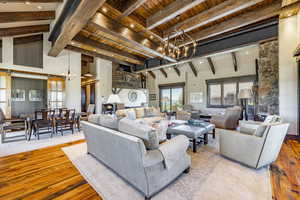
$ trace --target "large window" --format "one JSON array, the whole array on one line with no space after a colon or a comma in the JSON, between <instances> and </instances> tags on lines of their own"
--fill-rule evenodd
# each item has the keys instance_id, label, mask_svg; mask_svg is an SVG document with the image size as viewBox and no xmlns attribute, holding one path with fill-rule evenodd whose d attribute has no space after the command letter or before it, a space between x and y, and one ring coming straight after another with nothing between
<instances>
[{"instance_id":1,"label":"large window","mask_svg":"<svg viewBox=\"0 0 300 200\"><path fill-rule=\"evenodd\" d=\"M43 68L43 35L33 35L35 36L18 37L13 39L13 50L14 54L13 63L16 65L31 66L29 67Z\"/></svg>"},{"instance_id":2,"label":"large window","mask_svg":"<svg viewBox=\"0 0 300 200\"><path fill-rule=\"evenodd\" d=\"M176 84L162 85L159 86L160 92L160 107L162 112L168 112L175 111L179 108L182 108L184 104L184 83L180 83Z\"/></svg>"},{"instance_id":3,"label":"large window","mask_svg":"<svg viewBox=\"0 0 300 200\"><path fill-rule=\"evenodd\" d=\"M242 89L252 89L254 81L255 81L255 76L244 76L242 77L225 78L221 79L207 80L207 95L208 93L207 102L207 106L209 107L213 107L220 108L232 106L238 104L238 92ZM250 105L252 102L252 100L250 100Z\"/></svg>"},{"instance_id":4,"label":"large window","mask_svg":"<svg viewBox=\"0 0 300 200\"><path fill-rule=\"evenodd\" d=\"M48 81L48 107L52 109L60 108L64 107L64 99L65 83L64 79L60 78L49 78Z\"/></svg>"}]
</instances>

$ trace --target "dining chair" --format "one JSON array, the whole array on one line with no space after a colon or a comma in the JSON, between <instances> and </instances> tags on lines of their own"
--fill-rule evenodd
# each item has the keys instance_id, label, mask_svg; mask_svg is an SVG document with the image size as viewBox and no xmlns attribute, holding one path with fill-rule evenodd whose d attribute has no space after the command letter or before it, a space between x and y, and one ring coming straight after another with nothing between
<instances>
[{"instance_id":1,"label":"dining chair","mask_svg":"<svg viewBox=\"0 0 300 200\"><path fill-rule=\"evenodd\" d=\"M54 129L54 117L55 111L53 110L42 110L40 111L36 111L35 114L35 118L33 121L34 134L39 140L39 135L42 133L39 131L47 130L43 133L48 132L50 133L50 137L53 137Z\"/></svg>"},{"instance_id":2,"label":"dining chair","mask_svg":"<svg viewBox=\"0 0 300 200\"><path fill-rule=\"evenodd\" d=\"M71 130L73 135L74 131L74 126L76 122L75 117L75 113L76 115L75 109L67 109L69 110L64 110L60 116L55 120L56 130L56 132L57 134L58 130L62 133L60 134L63 135L63 131L67 130Z\"/></svg>"}]
</instances>

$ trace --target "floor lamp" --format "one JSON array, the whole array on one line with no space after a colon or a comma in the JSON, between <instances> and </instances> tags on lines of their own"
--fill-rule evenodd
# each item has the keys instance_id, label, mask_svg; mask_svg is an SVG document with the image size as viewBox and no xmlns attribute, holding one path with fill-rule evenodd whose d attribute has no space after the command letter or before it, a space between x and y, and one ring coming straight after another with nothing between
<instances>
[{"instance_id":1,"label":"floor lamp","mask_svg":"<svg viewBox=\"0 0 300 200\"><path fill-rule=\"evenodd\" d=\"M252 98L252 90L250 89L241 89L238 95L238 97L241 101L242 110L243 118L244 119L247 121L248 121L248 100Z\"/></svg>"}]
</instances>

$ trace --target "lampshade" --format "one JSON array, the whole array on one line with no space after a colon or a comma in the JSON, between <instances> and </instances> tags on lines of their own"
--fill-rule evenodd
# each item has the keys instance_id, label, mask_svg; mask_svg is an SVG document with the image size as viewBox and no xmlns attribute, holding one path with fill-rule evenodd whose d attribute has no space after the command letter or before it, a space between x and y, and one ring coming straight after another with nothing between
<instances>
[{"instance_id":1,"label":"lampshade","mask_svg":"<svg viewBox=\"0 0 300 200\"><path fill-rule=\"evenodd\" d=\"M112 104L115 103L121 103L121 101L118 95L116 94L111 94L108 99L107 102L108 103Z\"/></svg>"},{"instance_id":2,"label":"lampshade","mask_svg":"<svg viewBox=\"0 0 300 200\"><path fill-rule=\"evenodd\" d=\"M238 98L241 99L251 99L252 97L252 90L250 89L241 89L238 95Z\"/></svg>"}]
</instances>

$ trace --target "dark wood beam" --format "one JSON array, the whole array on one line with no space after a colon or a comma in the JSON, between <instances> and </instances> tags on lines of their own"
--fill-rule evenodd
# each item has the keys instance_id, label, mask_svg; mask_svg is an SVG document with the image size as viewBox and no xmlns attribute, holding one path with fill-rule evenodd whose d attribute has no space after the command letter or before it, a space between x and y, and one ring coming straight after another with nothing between
<instances>
[{"instance_id":1,"label":"dark wood beam","mask_svg":"<svg viewBox=\"0 0 300 200\"><path fill-rule=\"evenodd\" d=\"M16 36L17 35L31 34L38 33L49 32L50 28L49 25L35 25L33 26L25 26L21 27L7 28L0 28L0 37Z\"/></svg>"},{"instance_id":2,"label":"dark wood beam","mask_svg":"<svg viewBox=\"0 0 300 200\"><path fill-rule=\"evenodd\" d=\"M274 17L279 15L281 7L281 3L277 1L276 2L268 5L267 6L250 11L218 24L202 30L198 32L191 34L191 37L198 41L206 39L238 29L258 22ZM186 41L181 44L182 45L190 43L192 42L190 41Z\"/></svg>"},{"instance_id":3,"label":"dark wood beam","mask_svg":"<svg viewBox=\"0 0 300 200\"><path fill-rule=\"evenodd\" d=\"M162 74L163 74L166 79L168 76L166 72L162 67L161 69L159 69Z\"/></svg>"},{"instance_id":4,"label":"dark wood beam","mask_svg":"<svg viewBox=\"0 0 300 200\"><path fill-rule=\"evenodd\" d=\"M196 69L196 68L192 62L187 63L189 64L190 68L192 71L195 77L199 76L198 75L198 73Z\"/></svg>"},{"instance_id":5,"label":"dark wood beam","mask_svg":"<svg viewBox=\"0 0 300 200\"><path fill-rule=\"evenodd\" d=\"M148 0L135 0L135 2L125 9L125 11L121 14L122 15L118 17L119 20L123 19L123 18L128 16L143 4Z\"/></svg>"},{"instance_id":6,"label":"dark wood beam","mask_svg":"<svg viewBox=\"0 0 300 200\"><path fill-rule=\"evenodd\" d=\"M264 1L262 0L228 0L216 6L206 10L194 16L183 21L168 29L164 34L167 35L177 30L184 30L184 32L187 32L212 22L213 21L215 21L224 17L240 11L244 9L252 6L258 3ZM178 34L174 33L171 37L171 38L176 36ZM180 34L182 33L177 33Z\"/></svg>"},{"instance_id":7,"label":"dark wood beam","mask_svg":"<svg viewBox=\"0 0 300 200\"><path fill-rule=\"evenodd\" d=\"M122 61L114 58L102 55L97 53L93 51L90 51L76 47L69 45L68 44L65 48L65 49L87 55L96 57L107 60L117 63L129 66L134 66L131 63L125 62Z\"/></svg>"},{"instance_id":8,"label":"dark wood beam","mask_svg":"<svg viewBox=\"0 0 300 200\"><path fill-rule=\"evenodd\" d=\"M92 56L87 55L83 54L81 56L81 60L88 63L93 63L94 61L94 57Z\"/></svg>"},{"instance_id":9,"label":"dark wood beam","mask_svg":"<svg viewBox=\"0 0 300 200\"><path fill-rule=\"evenodd\" d=\"M93 18L87 25L86 27L89 32L93 32L97 33L97 34L118 42L123 45L133 48L138 49L146 53L151 57L160 57L165 59L171 62L176 62L176 60L170 57L164 55L158 51L159 46L151 41L144 37L140 34L128 28L98 12Z\"/></svg>"},{"instance_id":10,"label":"dark wood beam","mask_svg":"<svg viewBox=\"0 0 300 200\"><path fill-rule=\"evenodd\" d=\"M95 1L87 0L81 0L76 7L72 12L71 16L67 17L61 25L62 26L60 26L56 28L60 30L59 33L53 41L52 39L52 47L48 54L50 56L54 56L56 57L71 41L87 23L97 11L105 2L105 0L99 0ZM66 12L70 12L70 10L66 10Z\"/></svg>"},{"instance_id":11,"label":"dark wood beam","mask_svg":"<svg viewBox=\"0 0 300 200\"><path fill-rule=\"evenodd\" d=\"M238 70L238 65L237 61L236 54L235 52L231 52L232 59L233 61L234 71L237 72Z\"/></svg>"},{"instance_id":12,"label":"dark wood beam","mask_svg":"<svg viewBox=\"0 0 300 200\"><path fill-rule=\"evenodd\" d=\"M55 11L37 11L33 12L0 12L0 23L9 23L13 22L30 21L47 20L51 20L55 19Z\"/></svg>"},{"instance_id":13,"label":"dark wood beam","mask_svg":"<svg viewBox=\"0 0 300 200\"><path fill-rule=\"evenodd\" d=\"M121 60L135 64L143 65L144 63L144 59L139 57L120 50L112 47L108 45L103 44L94 40L90 39L80 35L78 35L72 40L71 45L74 46L75 46L79 48L82 48L89 51L94 51L100 54L110 57L114 57L120 60Z\"/></svg>"},{"instance_id":14,"label":"dark wood beam","mask_svg":"<svg viewBox=\"0 0 300 200\"><path fill-rule=\"evenodd\" d=\"M24 3L28 2L33 3L60 3L64 1L62 0L0 0L0 3Z\"/></svg>"},{"instance_id":15,"label":"dark wood beam","mask_svg":"<svg viewBox=\"0 0 300 200\"><path fill-rule=\"evenodd\" d=\"M215 75L216 71L215 72L215 67L211 58L212 57L207 57L207 60L211 70L214 75Z\"/></svg>"},{"instance_id":16,"label":"dark wood beam","mask_svg":"<svg viewBox=\"0 0 300 200\"><path fill-rule=\"evenodd\" d=\"M152 29L164 23L173 19L177 16L181 14L199 4L205 1L206 0L176 0L176 1L167 6L163 9L157 12L153 15L148 18L147 21L147 29Z\"/></svg>"},{"instance_id":17,"label":"dark wood beam","mask_svg":"<svg viewBox=\"0 0 300 200\"><path fill-rule=\"evenodd\" d=\"M181 74L181 73L178 67L176 66L172 67L174 68L174 70L178 76L179 78Z\"/></svg>"},{"instance_id":18,"label":"dark wood beam","mask_svg":"<svg viewBox=\"0 0 300 200\"><path fill-rule=\"evenodd\" d=\"M24 44L34 42L41 41L42 43L43 39L43 35L41 34L37 35L35 35L22 37L18 37L14 38L13 42L15 46L16 45L19 44Z\"/></svg>"},{"instance_id":19,"label":"dark wood beam","mask_svg":"<svg viewBox=\"0 0 300 200\"><path fill-rule=\"evenodd\" d=\"M156 80L156 76L153 71L151 71L148 72L154 80L155 78Z\"/></svg>"}]
</instances>

